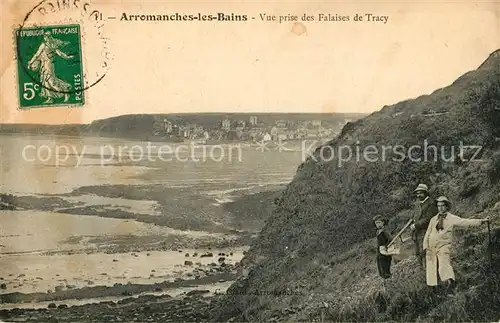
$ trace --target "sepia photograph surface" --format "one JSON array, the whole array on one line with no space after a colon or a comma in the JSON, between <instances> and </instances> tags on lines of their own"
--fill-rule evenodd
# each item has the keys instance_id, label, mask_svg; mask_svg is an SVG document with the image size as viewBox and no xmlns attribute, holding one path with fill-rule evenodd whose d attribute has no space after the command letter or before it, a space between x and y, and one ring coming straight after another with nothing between
<instances>
[{"instance_id":1,"label":"sepia photograph surface","mask_svg":"<svg viewBox=\"0 0 500 323\"><path fill-rule=\"evenodd\" d=\"M1 32L0 79L0 322L500 322L500 1L288 1L30 0L2 0L0 10Z\"/></svg>"}]
</instances>

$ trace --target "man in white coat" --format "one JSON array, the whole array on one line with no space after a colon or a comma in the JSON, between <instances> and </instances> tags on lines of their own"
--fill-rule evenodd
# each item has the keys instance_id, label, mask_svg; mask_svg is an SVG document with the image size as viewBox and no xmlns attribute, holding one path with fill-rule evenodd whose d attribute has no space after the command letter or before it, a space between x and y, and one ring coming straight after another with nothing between
<instances>
[{"instance_id":1,"label":"man in white coat","mask_svg":"<svg viewBox=\"0 0 500 323\"><path fill-rule=\"evenodd\" d=\"M451 294L455 286L455 275L451 264L450 253L454 227L467 227L478 226L489 221L489 218L481 219L465 219L450 213L450 201L444 196L440 196L437 200L438 214L431 218L430 222L425 235L423 243L423 250L425 251L426 263L426 280L428 286L438 286L438 273L440 279L445 283L449 293Z\"/></svg>"}]
</instances>

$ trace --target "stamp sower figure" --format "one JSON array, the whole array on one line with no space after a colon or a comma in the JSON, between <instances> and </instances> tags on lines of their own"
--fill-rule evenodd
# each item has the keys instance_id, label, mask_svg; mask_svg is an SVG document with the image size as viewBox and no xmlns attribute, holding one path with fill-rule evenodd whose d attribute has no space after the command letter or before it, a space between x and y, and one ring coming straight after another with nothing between
<instances>
[{"instance_id":1,"label":"stamp sower figure","mask_svg":"<svg viewBox=\"0 0 500 323\"><path fill-rule=\"evenodd\" d=\"M438 286L438 273L440 279L444 282L449 294L451 294L455 286L455 276L454 271L451 265L450 256L450 252L453 235L453 229L455 226L460 227L468 227L477 226L489 221L489 218L481 219L464 219L449 212L451 204L449 200L444 196L440 196L437 200L437 206L439 213L432 218L430 222L424 238L423 246L426 256L426 280L428 286Z\"/></svg>"},{"instance_id":2,"label":"stamp sower figure","mask_svg":"<svg viewBox=\"0 0 500 323\"><path fill-rule=\"evenodd\" d=\"M410 228L412 232L412 238L415 248L415 253L421 265L425 267L425 256L423 252L423 243L424 237L430 221L432 217L438 213L436 202L430 197L427 185L423 184L419 184L414 191L417 197L419 204L419 213L414 217L414 221Z\"/></svg>"},{"instance_id":3,"label":"stamp sower figure","mask_svg":"<svg viewBox=\"0 0 500 323\"><path fill-rule=\"evenodd\" d=\"M42 86L40 96L48 99L44 103L52 103L54 98L60 98L64 96L64 102L68 101L69 97L69 93L62 93L70 90L71 86L66 82L58 78L55 73L54 62L55 55L65 59L70 59L74 56L66 54L59 49L68 43L54 38L48 31L43 35L43 40L37 51L29 61L28 66L31 70L40 70L40 83Z\"/></svg>"},{"instance_id":4,"label":"stamp sower figure","mask_svg":"<svg viewBox=\"0 0 500 323\"><path fill-rule=\"evenodd\" d=\"M390 270L392 259L391 255L387 255L387 251L386 246L392 241L392 237L389 233L385 228L387 221L381 215L377 215L372 219L377 229L377 256L376 260L379 274L382 278L387 279L391 277L391 272ZM381 248L384 252L385 254L381 253Z\"/></svg>"}]
</instances>

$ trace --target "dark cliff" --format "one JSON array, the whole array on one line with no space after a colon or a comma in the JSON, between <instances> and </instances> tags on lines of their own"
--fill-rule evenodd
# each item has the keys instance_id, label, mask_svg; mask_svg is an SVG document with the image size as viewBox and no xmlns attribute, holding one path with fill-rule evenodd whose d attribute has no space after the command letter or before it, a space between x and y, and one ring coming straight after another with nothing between
<instances>
[{"instance_id":1,"label":"dark cliff","mask_svg":"<svg viewBox=\"0 0 500 323\"><path fill-rule=\"evenodd\" d=\"M374 231L371 219L376 214L387 215L392 229L400 228L414 210L412 191L418 183L426 183L434 196L444 194L453 202L452 213L465 217L479 217L490 216L494 227L500 224L496 202L500 201L498 181L500 176L500 56L496 50L478 69L467 73L448 86L426 95L389 106L346 126L338 137L317 150L307 161L300 165L294 178L276 201L276 209L267 221L258 238L242 262L244 268L238 281L231 286L214 320L261 321L289 319L296 320L372 321L377 320L441 320L458 318L465 320L497 320L500 316L499 273L492 270L483 253L487 239L486 227L459 233L460 237L456 252L457 269L460 277L458 300L438 300L428 297L423 273L417 272L413 257L407 257L394 266L396 286L382 309L374 310L378 286L375 261ZM493 233L496 249L500 247L500 232L496 229ZM492 259L498 268L500 261L497 256Z\"/></svg>"}]
</instances>

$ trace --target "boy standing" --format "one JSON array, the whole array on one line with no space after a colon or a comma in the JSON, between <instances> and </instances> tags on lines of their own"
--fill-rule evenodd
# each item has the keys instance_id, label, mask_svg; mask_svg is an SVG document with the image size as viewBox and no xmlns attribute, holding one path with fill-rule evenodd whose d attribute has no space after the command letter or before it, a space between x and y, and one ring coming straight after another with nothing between
<instances>
[{"instance_id":1,"label":"boy standing","mask_svg":"<svg viewBox=\"0 0 500 323\"><path fill-rule=\"evenodd\" d=\"M387 254L387 245L392 241L392 237L389 233L385 228L387 221L381 215L377 215L372 219L377 229L377 258L376 258L379 275L384 279L387 279L391 277L391 273L390 269L392 261L392 256Z\"/></svg>"}]
</instances>

